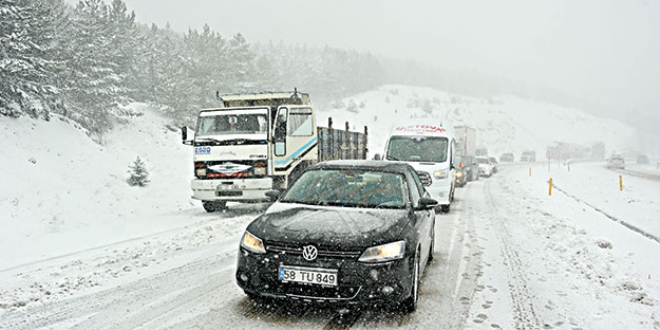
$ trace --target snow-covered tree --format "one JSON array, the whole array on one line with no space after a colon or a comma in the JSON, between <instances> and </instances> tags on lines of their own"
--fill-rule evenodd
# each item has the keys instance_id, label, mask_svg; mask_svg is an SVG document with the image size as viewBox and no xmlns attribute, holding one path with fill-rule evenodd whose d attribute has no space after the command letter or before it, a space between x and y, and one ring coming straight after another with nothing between
<instances>
[{"instance_id":1,"label":"snow-covered tree","mask_svg":"<svg viewBox=\"0 0 660 330\"><path fill-rule=\"evenodd\" d=\"M55 99L59 91L54 84L54 72L57 65L56 51L55 30L63 21L63 17L59 16L63 5L61 1L55 0L41 0L37 1L23 0L0 0L0 58L0 114L16 117L26 113L34 117L49 118L48 112L58 109L62 104Z\"/></svg>"},{"instance_id":2,"label":"snow-covered tree","mask_svg":"<svg viewBox=\"0 0 660 330\"><path fill-rule=\"evenodd\" d=\"M64 87L69 105L74 111L74 118L96 133L102 133L112 128L113 124L112 118L117 115L118 103L125 101L126 89L124 82L125 74L119 70L120 58L116 57L116 51L112 50L115 30L109 15L108 6L101 0L80 0L71 18L72 33L69 37L68 44L68 52L71 59L67 67L67 71L64 75Z\"/></svg>"},{"instance_id":3,"label":"snow-covered tree","mask_svg":"<svg viewBox=\"0 0 660 330\"><path fill-rule=\"evenodd\" d=\"M130 186L143 186L147 185L150 181L148 178L149 174L143 161L142 161L139 156L136 159L129 167L128 173L130 175L127 182Z\"/></svg>"}]
</instances>

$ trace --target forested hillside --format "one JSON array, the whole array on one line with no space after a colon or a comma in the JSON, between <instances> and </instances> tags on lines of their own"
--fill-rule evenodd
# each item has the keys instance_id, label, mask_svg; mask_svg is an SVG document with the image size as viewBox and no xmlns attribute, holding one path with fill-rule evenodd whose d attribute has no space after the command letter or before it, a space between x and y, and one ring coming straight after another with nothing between
<instances>
[{"instance_id":1,"label":"forested hillside","mask_svg":"<svg viewBox=\"0 0 660 330\"><path fill-rule=\"evenodd\" d=\"M512 94L563 104L575 103L576 99L561 93L511 80L488 76L475 72L448 71L413 61L391 59L386 56L328 47L318 48L288 44L284 35L280 43L252 44L240 34L225 37L205 24L201 30L191 29L183 33L161 26L140 24L122 0L82 0L73 8L62 0L0 0L0 114L13 117L25 115L48 120L53 112L77 121L95 135L101 135L111 129L116 121L140 114L127 112L121 105L133 101L150 103L173 119L175 124L192 124L194 116L200 108L217 106L215 92L232 93L298 89L311 93L316 104L329 105L332 101L370 90L385 84L404 84L431 87L454 93L484 97ZM397 40L391 40L394 48Z\"/></svg>"}]
</instances>

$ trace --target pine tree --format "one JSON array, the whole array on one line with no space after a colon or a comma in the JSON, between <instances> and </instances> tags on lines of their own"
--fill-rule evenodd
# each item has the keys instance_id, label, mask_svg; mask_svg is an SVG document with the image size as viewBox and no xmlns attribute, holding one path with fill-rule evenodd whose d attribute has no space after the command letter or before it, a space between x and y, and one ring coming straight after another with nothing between
<instances>
[{"instance_id":1,"label":"pine tree","mask_svg":"<svg viewBox=\"0 0 660 330\"><path fill-rule=\"evenodd\" d=\"M148 178L149 174L143 161L138 156L134 162L129 167L128 174L129 172L130 176L126 182L131 186L143 186L147 185L150 181Z\"/></svg>"},{"instance_id":2,"label":"pine tree","mask_svg":"<svg viewBox=\"0 0 660 330\"><path fill-rule=\"evenodd\" d=\"M2 18L0 22L0 78L0 114L16 117L26 113L33 117L41 117L48 118L48 112L58 107L60 103L56 102L57 88L53 86L54 78L54 68L57 63L52 55L55 47L53 28L59 24L56 9L63 4L55 0L32 1L28 0L0 0L0 13Z\"/></svg>"},{"instance_id":3,"label":"pine tree","mask_svg":"<svg viewBox=\"0 0 660 330\"><path fill-rule=\"evenodd\" d=\"M72 30L67 41L69 56L73 59L69 62L63 78L65 82L64 88L70 108L74 111L73 118L95 133L104 133L113 127L113 117L118 116L118 104L125 100L126 88L123 83L125 76L119 69L119 59L115 57L112 43L115 31L110 18L108 6L101 0L81 0L76 7L71 19L71 26Z\"/></svg>"}]
</instances>

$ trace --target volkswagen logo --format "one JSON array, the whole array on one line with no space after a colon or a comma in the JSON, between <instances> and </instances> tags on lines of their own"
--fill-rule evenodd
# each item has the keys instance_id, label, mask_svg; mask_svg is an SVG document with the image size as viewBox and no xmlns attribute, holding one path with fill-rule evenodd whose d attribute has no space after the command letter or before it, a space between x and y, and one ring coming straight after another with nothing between
<instances>
[{"instance_id":1,"label":"volkswagen logo","mask_svg":"<svg viewBox=\"0 0 660 330\"><path fill-rule=\"evenodd\" d=\"M312 261L316 259L318 255L318 251L316 247L312 245L308 245L303 247L302 255L304 259L308 261Z\"/></svg>"}]
</instances>

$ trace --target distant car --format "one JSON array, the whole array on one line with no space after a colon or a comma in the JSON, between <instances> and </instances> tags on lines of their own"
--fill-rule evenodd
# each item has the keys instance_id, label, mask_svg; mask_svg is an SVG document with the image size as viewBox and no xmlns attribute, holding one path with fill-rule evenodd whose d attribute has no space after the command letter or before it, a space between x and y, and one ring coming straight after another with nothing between
<instances>
[{"instance_id":1,"label":"distant car","mask_svg":"<svg viewBox=\"0 0 660 330\"><path fill-rule=\"evenodd\" d=\"M497 173L498 169L497 167L498 163L496 158L494 157L489 157L489 159L491 163L492 169L492 174Z\"/></svg>"},{"instance_id":2,"label":"distant car","mask_svg":"<svg viewBox=\"0 0 660 330\"><path fill-rule=\"evenodd\" d=\"M504 153L500 156L499 161L502 162L514 162L514 154L512 153Z\"/></svg>"},{"instance_id":3,"label":"distant car","mask_svg":"<svg viewBox=\"0 0 660 330\"><path fill-rule=\"evenodd\" d=\"M476 157L476 160L478 164L479 168L479 175L489 177L493 174L492 169L492 165L488 157L483 157L479 156L481 157Z\"/></svg>"},{"instance_id":4,"label":"distant car","mask_svg":"<svg viewBox=\"0 0 660 330\"><path fill-rule=\"evenodd\" d=\"M322 162L307 168L267 210L248 225L241 239L236 272L237 285L250 297L276 299L285 304L290 301L330 304L368 305L381 304L393 305L407 312L413 312L417 306L422 274L428 262L433 259L435 206L439 202L430 198L414 168L406 163L361 160ZM279 195L279 191L272 190L267 193L273 199Z\"/></svg>"},{"instance_id":5,"label":"distant car","mask_svg":"<svg viewBox=\"0 0 660 330\"><path fill-rule=\"evenodd\" d=\"M637 164L649 164L650 161L649 160L648 156L644 155L638 155L636 160Z\"/></svg>"},{"instance_id":6,"label":"distant car","mask_svg":"<svg viewBox=\"0 0 660 330\"><path fill-rule=\"evenodd\" d=\"M607 166L608 168L621 169L625 169L625 161L623 157L619 154L613 154L607 161Z\"/></svg>"},{"instance_id":7,"label":"distant car","mask_svg":"<svg viewBox=\"0 0 660 330\"><path fill-rule=\"evenodd\" d=\"M536 160L536 152L534 151L525 151L521 154L520 161L523 162L535 162Z\"/></svg>"}]
</instances>

